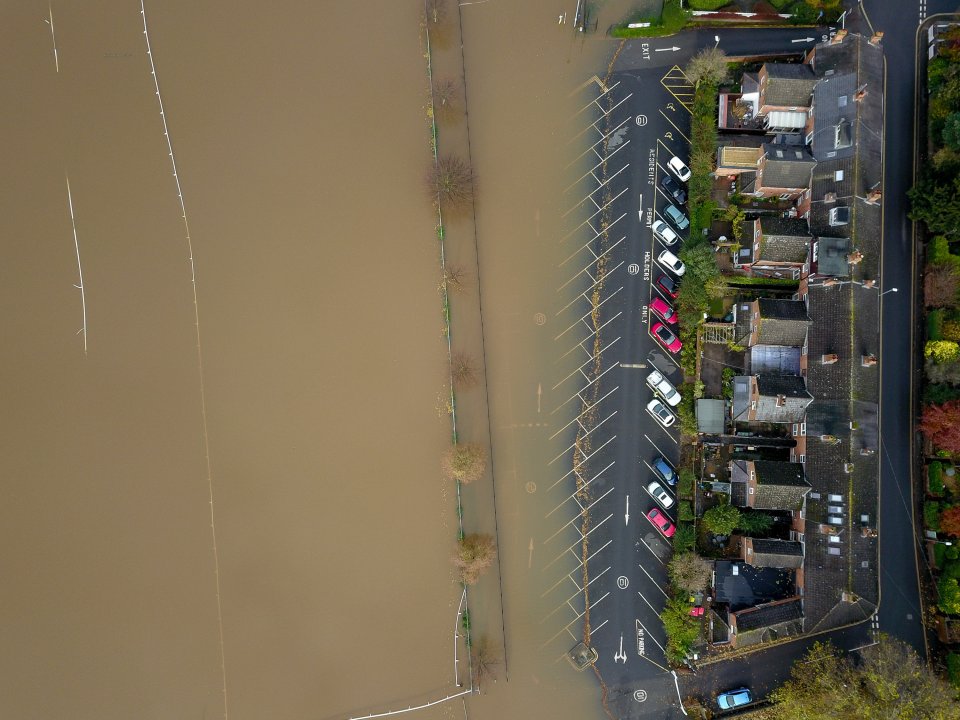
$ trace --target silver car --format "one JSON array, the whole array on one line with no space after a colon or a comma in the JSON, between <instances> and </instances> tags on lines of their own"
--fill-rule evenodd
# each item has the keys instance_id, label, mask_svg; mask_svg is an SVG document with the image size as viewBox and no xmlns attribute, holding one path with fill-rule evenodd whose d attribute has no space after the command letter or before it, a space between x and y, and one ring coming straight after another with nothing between
<instances>
[{"instance_id":1,"label":"silver car","mask_svg":"<svg viewBox=\"0 0 960 720\"><path fill-rule=\"evenodd\" d=\"M680 231L687 229L689 226L689 220L683 212L674 205L670 204L665 207L664 214Z\"/></svg>"}]
</instances>

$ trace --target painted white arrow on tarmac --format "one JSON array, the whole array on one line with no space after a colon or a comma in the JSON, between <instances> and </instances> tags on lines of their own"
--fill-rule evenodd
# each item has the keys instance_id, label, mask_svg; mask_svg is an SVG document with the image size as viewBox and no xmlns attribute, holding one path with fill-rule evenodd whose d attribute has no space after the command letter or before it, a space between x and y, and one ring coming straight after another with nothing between
<instances>
[{"instance_id":1,"label":"painted white arrow on tarmac","mask_svg":"<svg viewBox=\"0 0 960 720\"><path fill-rule=\"evenodd\" d=\"M629 495L627 495L626 498L626 504L625 521L625 525L627 525L629 521Z\"/></svg>"},{"instance_id":2,"label":"painted white arrow on tarmac","mask_svg":"<svg viewBox=\"0 0 960 720\"><path fill-rule=\"evenodd\" d=\"M659 48L655 49L655 52L667 51L671 51L675 52L680 50L682 48L678 47L674 46L674 47L663 48Z\"/></svg>"},{"instance_id":3,"label":"painted white arrow on tarmac","mask_svg":"<svg viewBox=\"0 0 960 720\"><path fill-rule=\"evenodd\" d=\"M807 42L811 42L815 40L815 38L809 37L807 38L802 38L791 40L792 43Z\"/></svg>"}]
</instances>

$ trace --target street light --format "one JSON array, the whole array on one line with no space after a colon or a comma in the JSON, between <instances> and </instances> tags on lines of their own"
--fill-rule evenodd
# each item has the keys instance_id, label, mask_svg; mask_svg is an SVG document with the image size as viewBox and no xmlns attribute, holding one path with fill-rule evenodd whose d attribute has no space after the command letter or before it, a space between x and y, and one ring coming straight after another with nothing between
<instances>
[{"instance_id":1,"label":"street light","mask_svg":"<svg viewBox=\"0 0 960 720\"><path fill-rule=\"evenodd\" d=\"M719 45L720 37L719 35L715 35L715 47L717 47Z\"/></svg>"},{"instance_id":2,"label":"street light","mask_svg":"<svg viewBox=\"0 0 960 720\"><path fill-rule=\"evenodd\" d=\"M898 288L894 287L880 293L880 296L892 292L898 292Z\"/></svg>"}]
</instances>

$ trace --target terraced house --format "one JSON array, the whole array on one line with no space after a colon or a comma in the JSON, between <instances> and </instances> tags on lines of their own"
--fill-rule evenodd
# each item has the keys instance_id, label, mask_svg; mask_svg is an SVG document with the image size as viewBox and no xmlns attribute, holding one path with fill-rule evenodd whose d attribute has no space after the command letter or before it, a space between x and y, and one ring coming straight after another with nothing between
<instances>
[{"instance_id":1,"label":"terraced house","mask_svg":"<svg viewBox=\"0 0 960 720\"><path fill-rule=\"evenodd\" d=\"M741 92L721 96L717 180L732 183L730 191L765 199L750 206L726 273L796 281L793 292L735 301L727 341L734 359L723 364L744 369L732 379L726 435L710 441L730 448L730 464L711 487L729 493L730 503L749 513L763 511L776 519L768 538L754 533L731 539L740 560L718 562L714 623L723 625L713 640L743 645L791 634L825 630L869 617L878 604L878 483L879 317L883 120L883 59L879 35L869 38L841 31L809 52L800 65L765 64L755 76L744 75ZM731 126L730 106L745 102L750 110ZM729 143L724 137L725 127L738 132ZM744 137L745 130L763 137Z\"/></svg>"}]
</instances>

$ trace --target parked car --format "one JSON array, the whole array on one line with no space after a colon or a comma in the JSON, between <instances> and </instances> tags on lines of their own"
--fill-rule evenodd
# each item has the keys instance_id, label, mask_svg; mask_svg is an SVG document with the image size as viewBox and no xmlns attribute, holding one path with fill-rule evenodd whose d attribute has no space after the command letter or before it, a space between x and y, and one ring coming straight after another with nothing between
<instances>
[{"instance_id":1,"label":"parked car","mask_svg":"<svg viewBox=\"0 0 960 720\"><path fill-rule=\"evenodd\" d=\"M660 483L656 481L652 481L647 485L647 490L657 503L667 510L674 504L674 499Z\"/></svg>"},{"instance_id":2,"label":"parked car","mask_svg":"<svg viewBox=\"0 0 960 720\"><path fill-rule=\"evenodd\" d=\"M672 307L667 302L657 296L650 304L650 309L667 324L674 325L677 323L677 314Z\"/></svg>"},{"instance_id":3,"label":"parked car","mask_svg":"<svg viewBox=\"0 0 960 720\"><path fill-rule=\"evenodd\" d=\"M681 401L681 395L670 381L665 378L659 371L654 370L646 378L647 385L656 393L666 401L669 406L676 407Z\"/></svg>"},{"instance_id":4,"label":"parked car","mask_svg":"<svg viewBox=\"0 0 960 720\"><path fill-rule=\"evenodd\" d=\"M655 281L657 288L673 299L677 299L679 292L679 282L668 275L660 274Z\"/></svg>"},{"instance_id":5,"label":"parked car","mask_svg":"<svg viewBox=\"0 0 960 720\"><path fill-rule=\"evenodd\" d=\"M670 203L664 209L663 213L680 231L687 229L689 226L689 220L680 209Z\"/></svg>"},{"instance_id":6,"label":"parked car","mask_svg":"<svg viewBox=\"0 0 960 720\"><path fill-rule=\"evenodd\" d=\"M670 352L674 354L678 353L682 347L682 343L663 323L657 322L652 328L652 332L655 338Z\"/></svg>"},{"instance_id":7,"label":"parked car","mask_svg":"<svg viewBox=\"0 0 960 720\"><path fill-rule=\"evenodd\" d=\"M676 417L661 400L655 398L647 404L647 409L665 429L671 426L676 422Z\"/></svg>"},{"instance_id":8,"label":"parked car","mask_svg":"<svg viewBox=\"0 0 960 720\"><path fill-rule=\"evenodd\" d=\"M661 456L656 459L653 463L652 466L657 475L663 479L669 486L675 486L678 480L678 476L676 472L666 459Z\"/></svg>"},{"instance_id":9,"label":"parked car","mask_svg":"<svg viewBox=\"0 0 960 720\"><path fill-rule=\"evenodd\" d=\"M678 257L668 250L664 250L658 255L657 259L659 263L679 277L683 275L685 271L685 265Z\"/></svg>"},{"instance_id":10,"label":"parked car","mask_svg":"<svg viewBox=\"0 0 960 720\"><path fill-rule=\"evenodd\" d=\"M653 234L667 245L675 245L680 239L679 235L665 222L661 220L657 220L652 226Z\"/></svg>"},{"instance_id":11,"label":"parked car","mask_svg":"<svg viewBox=\"0 0 960 720\"><path fill-rule=\"evenodd\" d=\"M676 529L673 523L657 508L652 508L646 515L647 519L668 539L674 535Z\"/></svg>"},{"instance_id":12,"label":"parked car","mask_svg":"<svg viewBox=\"0 0 960 720\"><path fill-rule=\"evenodd\" d=\"M668 168L683 182L687 182L691 176L691 172L687 165L677 157L673 156L667 163Z\"/></svg>"},{"instance_id":13,"label":"parked car","mask_svg":"<svg viewBox=\"0 0 960 720\"><path fill-rule=\"evenodd\" d=\"M661 186L667 195L675 202L681 205L685 204L687 199L686 191L683 188L675 179L668 175L664 175L660 182Z\"/></svg>"},{"instance_id":14,"label":"parked car","mask_svg":"<svg viewBox=\"0 0 960 720\"><path fill-rule=\"evenodd\" d=\"M748 704L752 701L752 696L748 688L743 687L735 690L726 691L718 696L717 701L720 708L726 710L736 708Z\"/></svg>"}]
</instances>

